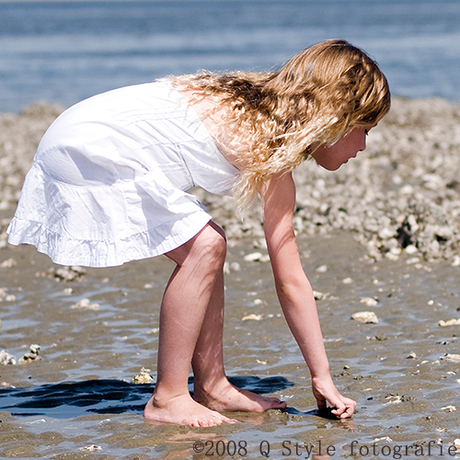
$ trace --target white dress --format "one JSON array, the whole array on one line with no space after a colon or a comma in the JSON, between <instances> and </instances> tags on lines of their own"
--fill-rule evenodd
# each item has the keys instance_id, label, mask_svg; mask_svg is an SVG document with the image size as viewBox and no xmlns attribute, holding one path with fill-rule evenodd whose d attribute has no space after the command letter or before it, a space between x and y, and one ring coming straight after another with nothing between
<instances>
[{"instance_id":1,"label":"white dress","mask_svg":"<svg viewBox=\"0 0 460 460\"><path fill-rule=\"evenodd\" d=\"M121 265L127 261L151 257L173 250L192 238L212 219L195 197L186 191L197 185L212 193L229 195L239 171L223 157L195 112L167 80L155 82L121 88L89 98L68 109L56 119L44 136L38 148L32 169L27 174L15 216L8 229L10 244L26 243L35 245L39 251L47 254L57 264L102 267Z\"/></svg>"}]
</instances>

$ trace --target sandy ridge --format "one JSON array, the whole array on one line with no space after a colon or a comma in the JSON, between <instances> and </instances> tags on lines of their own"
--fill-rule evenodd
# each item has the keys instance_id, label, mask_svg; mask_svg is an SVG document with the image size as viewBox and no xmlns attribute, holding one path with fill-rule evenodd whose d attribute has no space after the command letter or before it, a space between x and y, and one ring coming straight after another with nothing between
<instances>
[{"instance_id":1,"label":"sandy ridge","mask_svg":"<svg viewBox=\"0 0 460 460\"><path fill-rule=\"evenodd\" d=\"M295 223L297 231L310 235L319 235L341 230L352 231L358 240L367 246L369 257L377 259L384 257L396 259L405 251L414 260L434 261L444 259L455 265L460 265L460 230L459 225L460 203L460 106L440 99L412 100L395 98L390 114L369 136L367 150L338 171L333 173L322 170L312 162L306 162L295 171L298 199ZM6 245L5 229L14 211L25 175L31 166L36 147L47 127L62 110L59 106L43 103L28 107L18 115L0 113L0 248ZM196 192L218 222L225 227L229 238L237 238L243 235L262 236L263 230L260 221L260 213L256 207L242 223L234 216L231 199L210 195L200 190Z\"/></svg>"}]
</instances>

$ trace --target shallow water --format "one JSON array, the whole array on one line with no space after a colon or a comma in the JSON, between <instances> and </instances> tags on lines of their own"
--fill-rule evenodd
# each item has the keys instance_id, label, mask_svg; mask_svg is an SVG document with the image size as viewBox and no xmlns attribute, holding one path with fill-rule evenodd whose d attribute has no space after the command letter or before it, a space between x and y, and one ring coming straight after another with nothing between
<instances>
[{"instance_id":1,"label":"shallow water","mask_svg":"<svg viewBox=\"0 0 460 460\"><path fill-rule=\"evenodd\" d=\"M136 385L131 379L145 366L155 378L159 301L173 265L164 258L135 262L114 269L89 269L80 281L56 281L57 266L28 246L0 250L0 263L13 257L18 265L0 269L1 287L17 299L0 302L2 324L0 347L20 358L34 342L41 346L41 361L0 367L0 381L9 385L0 390L0 456L7 458L36 458L71 459L216 458L379 458L455 458L448 445L460 437L458 411L446 407L458 405L460 390L459 364L441 358L448 354L459 354L459 326L439 327L438 321L459 317L459 268L443 264L408 264L409 257L370 263L364 260L365 250L348 233L329 237L299 238L304 264L315 290L324 294L318 305L332 373L339 390L358 401L357 412L351 420L342 421L317 413L304 363L284 321L274 293L269 262L246 262L242 256L256 250L250 240L230 241L228 263L239 262L240 270L229 269L226 284L225 360L228 375L240 386L265 394L274 394L288 401L288 410L257 414L232 413L241 423L211 428L192 428L153 424L142 419L142 410L154 384ZM379 324L363 324L350 319L353 312L373 310L379 319ZM71 308L84 297L100 307L96 310ZM372 308L360 301L368 297L378 300ZM91 453L84 448L95 445L102 449ZM328 271L316 271L324 263ZM258 319L241 320L249 314Z\"/></svg>"},{"instance_id":2,"label":"shallow water","mask_svg":"<svg viewBox=\"0 0 460 460\"><path fill-rule=\"evenodd\" d=\"M460 101L458 79L460 56L460 3L456 0L314 0L302 1L273 0L211 1L183 0L177 1L38 1L29 2L0 1L0 111L17 112L33 103L44 100L67 107L89 96L121 86L149 81L172 74L193 73L201 69L212 71L244 70L267 71L276 68L305 47L327 38L343 38L366 50L378 61L388 78L393 94L415 98L439 96L452 101Z\"/></svg>"}]
</instances>

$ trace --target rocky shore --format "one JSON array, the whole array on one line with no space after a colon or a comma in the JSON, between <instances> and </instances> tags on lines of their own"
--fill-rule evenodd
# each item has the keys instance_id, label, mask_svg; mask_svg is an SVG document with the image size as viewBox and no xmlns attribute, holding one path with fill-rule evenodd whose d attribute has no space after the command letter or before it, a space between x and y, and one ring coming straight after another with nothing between
<instances>
[{"instance_id":1,"label":"rocky shore","mask_svg":"<svg viewBox=\"0 0 460 460\"><path fill-rule=\"evenodd\" d=\"M295 171L298 198L295 219L296 230L307 235L321 235L343 230L352 232L358 241L367 246L369 257L375 259L387 258L396 259L402 254L408 254L411 263L446 260L453 265L460 265L460 230L459 226L460 202L460 106L441 99L413 100L394 98L391 113L369 135L367 150L334 173L320 169L312 160L305 163ZM18 115L0 113L0 248L6 245L6 227L14 211L25 174L30 168L36 147L45 130L62 109L54 105L40 104L29 107ZM242 223L234 216L232 200L198 191L199 198L206 204L218 223L224 227L230 239L250 235L257 239L264 235L257 206Z\"/></svg>"}]
</instances>

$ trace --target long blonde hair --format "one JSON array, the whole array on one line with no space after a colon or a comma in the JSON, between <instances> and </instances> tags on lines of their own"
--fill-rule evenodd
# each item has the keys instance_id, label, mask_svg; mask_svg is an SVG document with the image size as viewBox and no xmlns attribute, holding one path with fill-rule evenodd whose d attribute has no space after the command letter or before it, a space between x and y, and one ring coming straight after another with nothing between
<instances>
[{"instance_id":1,"label":"long blonde hair","mask_svg":"<svg viewBox=\"0 0 460 460\"><path fill-rule=\"evenodd\" d=\"M245 211L259 191L263 183L275 174L289 172L310 156L319 145L334 143L358 126L377 124L389 110L391 98L388 83L375 61L364 52L343 40L327 40L307 48L290 59L279 71L268 73L237 72L229 74L217 74L203 73L173 78L173 84L184 89L194 90L200 97L219 96L220 106L229 109L221 127L222 132L231 134L232 138L247 147L243 150L234 153L243 160L244 167L233 189L239 212Z\"/></svg>"}]
</instances>

